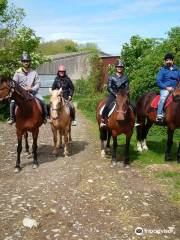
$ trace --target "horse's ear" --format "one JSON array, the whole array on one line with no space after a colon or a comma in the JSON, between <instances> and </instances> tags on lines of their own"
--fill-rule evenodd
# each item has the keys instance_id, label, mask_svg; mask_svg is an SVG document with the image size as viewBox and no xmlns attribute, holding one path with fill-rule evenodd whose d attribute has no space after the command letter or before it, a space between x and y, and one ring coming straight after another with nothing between
<instances>
[{"instance_id":1,"label":"horse's ear","mask_svg":"<svg viewBox=\"0 0 180 240\"><path fill-rule=\"evenodd\" d=\"M49 90L50 94L52 94L52 89L50 87Z\"/></svg>"}]
</instances>

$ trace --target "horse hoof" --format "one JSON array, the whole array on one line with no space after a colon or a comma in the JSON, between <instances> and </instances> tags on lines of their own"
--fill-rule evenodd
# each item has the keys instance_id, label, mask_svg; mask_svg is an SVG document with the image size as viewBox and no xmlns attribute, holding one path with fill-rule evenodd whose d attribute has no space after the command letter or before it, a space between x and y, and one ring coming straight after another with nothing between
<instances>
[{"instance_id":1,"label":"horse hoof","mask_svg":"<svg viewBox=\"0 0 180 240\"><path fill-rule=\"evenodd\" d=\"M124 164L124 168L127 169L131 168L130 167L130 165L128 164Z\"/></svg>"},{"instance_id":2,"label":"horse hoof","mask_svg":"<svg viewBox=\"0 0 180 240\"><path fill-rule=\"evenodd\" d=\"M19 173L21 169L20 167L15 167L14 172L15 173Z\"/></svg>"},{"instance_id":3,"label":"horse hoof","mask_svg":"<svg viewBox=\"0 0 180 240\"><path fill-rule=\"evenodd\" d=\"M111 166L112 168L116 166L117 164L117 162L116 161L112 161L111 164Z\"/></svg>"},{"instance_id":4,"label":"horse hoof","mask_svg":"<svg viewBox=\"0 0 180 240\"><path fill-rule=\"evenodd\" d=\"M147 146L143 146L143 148L141 148L145 151L148 151L149 150Z\"/></svg>"},{"instance_id":5,"label":"horse hoof","mask_svg":"<svg viewBox=\"0 0 180 240\"><path fill-rule=\"evenodd\" d=\"M172 159L172 157L167 155L165 157L165 161L171 161Z\"/></svg>"},{"instance_id":6,"label":"horse hoof","mask_svg":"<svg viewBox=\"0 0 180 240\"><path fill-rule=\"evenodd\" d=\"M139 146L138 145L137 150L138 152L142 152L143 150L143 148Z\"/></svg>"},{"instance_id":7,"label":"horse hoof","mask_svg":"<svg viewBox=\"0 0 180 240\"><path fill-rule=\"evenodd\" d=\"M180 163L180 157L177 158L177 163Z\"/></svg>"},{"instance_id":8,"label":"horse hoof","mask_svg":"<svg viewBox=\"0 0 180 240\"><path fill-rule=\"evenodd\" d=\"M26 157L29 159L32 158L32 154L31 153L27 153Z\"/></svg>"},{"instance_id":9,"label":"horse hoof","mask_svg":"<svg viewBox=\"0 0 180 240\"><path fill-rule=\"evenodd\" d=\"M101 157L104 158L105 156L106 155L104 150L102 150L101 153Z\"/></svg>"},{"instance_id":10,"label":"horse hoof","mask_svg":"<svg viewBox=\"0 0 180 240\"><path fill-rule=\"evenodd\" d=\"M38 167L38 164L33 164L32 168L35 169L39 168Z\"/></svg>"},{"instance_id":11,"label":"horse hoof","mask_svg":"<svg viewBox=\"0 0 180 240\"><path fill-rule=\"evenodd\" d=\"M52 154L56 156L57 156L58 152L57 154L57 150L53 150Z\"/></svg>"}]
</instances>

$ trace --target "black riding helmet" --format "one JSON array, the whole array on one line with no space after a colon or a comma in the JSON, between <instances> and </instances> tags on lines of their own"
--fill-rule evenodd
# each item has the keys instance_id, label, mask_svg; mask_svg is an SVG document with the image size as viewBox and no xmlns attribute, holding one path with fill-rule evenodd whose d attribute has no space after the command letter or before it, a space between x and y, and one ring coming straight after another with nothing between
<instances>
[{"instance_id":1,"label":"black riding helmet","mask_svg":"<svg viewBox=\"0 0 180 240\"><path fill-rule=\"evenodd\" d=\"M118 59L115 64L115 67L123 67L124 68L125 67L123 62L119 59Z\"/></svg>"},{"instance_id":2,"label":"black riding helmet","mask_svg":"<svg viewBox=\"0 0 180 240\"><path fill-rule=\"evenodd\" d=\"M31 61L31 58L29 54L25 53L24 52L21 56L21 61Z\"/></svg>"}]
</instances>

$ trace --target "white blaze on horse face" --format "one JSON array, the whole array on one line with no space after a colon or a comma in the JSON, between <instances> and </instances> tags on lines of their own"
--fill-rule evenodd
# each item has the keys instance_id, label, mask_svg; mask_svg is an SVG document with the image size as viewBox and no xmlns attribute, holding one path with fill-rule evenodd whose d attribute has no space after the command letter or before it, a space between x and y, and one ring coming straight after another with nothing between
<instances>
[{"instance_id":1,"label":"white blaze on horse face","mask_svg":"<svg viewBox=\"0 0 180 240\"><path fill-rule=\"evenodd\" d=\"M60 100L61 102L59 95L59 90L53 90L52 93L52 95L50 99L51 103L51 117L52 119L56 119L58 118L58 114L60 106Z\"/></svg>"},{"instance_id":2,"label":"white blaze on horse face","mask_svg":"<svg viewBox=\"0 0 180 240\"><path fill-rule=\"evenodd\" d=\"M59 96L62 92L62 88L60 88L58 92L58 94Z\"/></svg>"}]
</instances>

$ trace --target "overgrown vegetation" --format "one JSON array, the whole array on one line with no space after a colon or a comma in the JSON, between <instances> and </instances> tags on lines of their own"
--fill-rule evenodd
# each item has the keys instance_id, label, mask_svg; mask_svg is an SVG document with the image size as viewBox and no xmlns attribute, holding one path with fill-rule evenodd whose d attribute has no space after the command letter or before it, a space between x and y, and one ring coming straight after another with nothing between
<instances>
[{"instance_id":1,"label":"overgrown vegetation","mask_svg":"<svg viewBox=\"0 0 180 240\"><path fill-rule=\"evenodd\" d=\"M68 39L60 39L58 40L45 42L41 42L39 46L39 51L46 55L52 55L62 53L76 52L87 51L97 51L98 49L97 45L95 43L91 43L79 44L76 42L72 40Z\"/></svg>"},{"instance_id":2,"label":"overgrown vegetation","mask_svg":"<svg viewBox=\"0 0 180 240\"><path fill-rule=\"evenodd\" d=\"M163 64L163 60L165 53L170 52L174 54L175 58L175 62L179 67L180 63L180 27L173 27L167 34L167 39L154 39L142 38L139 36L132 36L129 43L124 43L121 53L121 57L124 61L126 66L126 72L129 78L130 82L131 95L135 99L141 95L145 92L152 91L158 91L155 80L156 79L156 75L160 68Z\"/></svg>"}]
</instances>

